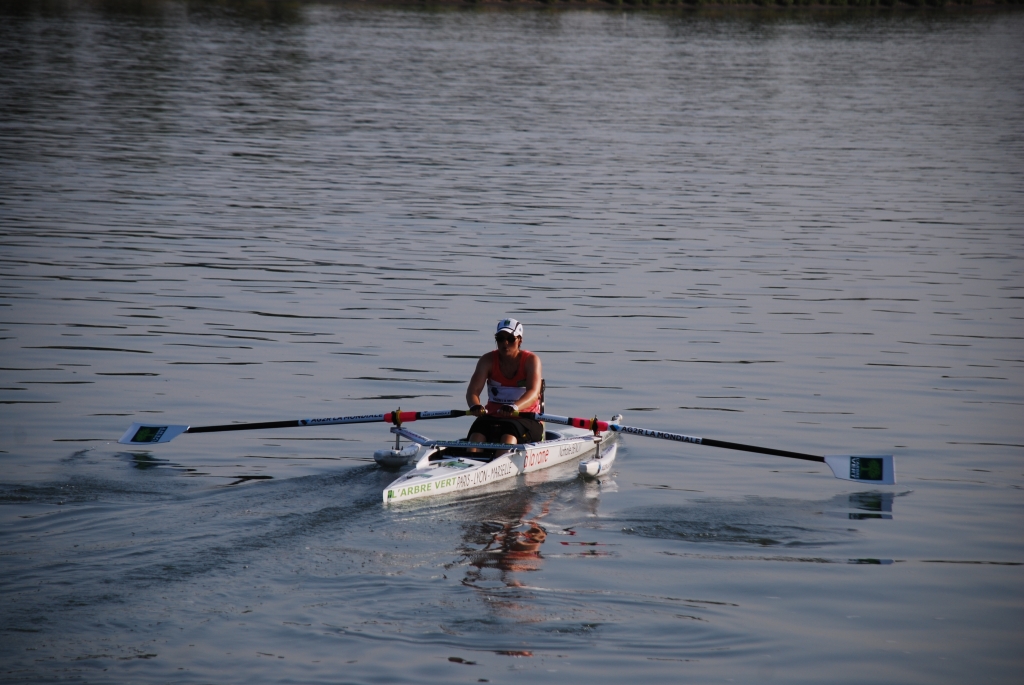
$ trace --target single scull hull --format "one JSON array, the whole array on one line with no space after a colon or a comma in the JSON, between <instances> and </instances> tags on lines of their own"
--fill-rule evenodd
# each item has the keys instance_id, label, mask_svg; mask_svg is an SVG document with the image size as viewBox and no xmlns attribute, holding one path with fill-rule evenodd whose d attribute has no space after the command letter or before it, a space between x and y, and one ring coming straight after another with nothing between
<instances>
[{"instance_id":1,"label":"single scull hull","mask_svg":"<svg viewBox=\"0 0 1024 685\"><path fill-rule=\"evenodd\" d=\"M598 442L593 433L584 429L567 428L548 434L553 439L518 446L489 460L467 456L447 456L446 451L459 445L430 446L417 462L414 468L391 483L382 493L385 504L421 498L449 495L485 486L594 454L600 443L602 458L613 457L617 446L614 442L614 433L608 431L600 433Z\"/></svg>"}]
</instances>

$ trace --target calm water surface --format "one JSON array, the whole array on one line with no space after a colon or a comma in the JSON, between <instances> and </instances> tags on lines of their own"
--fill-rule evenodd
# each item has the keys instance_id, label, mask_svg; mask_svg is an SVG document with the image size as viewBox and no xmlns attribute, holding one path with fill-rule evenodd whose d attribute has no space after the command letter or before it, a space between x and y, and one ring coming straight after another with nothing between
<instances>
[{"instance_id":1,"label":"calm water surface","mask_svg":"<svg viewBox=\"0 0 1024 685\"><path fill-rule=\"evenodd\" d=\"M352 9L329 4L5 3L0 38L0 680L7 682L609 683L634 682L1017 682L1024 636L1024 14L658 15L605 12L443 12ZM837 480L814 464L625 436L613 475L595 483L576 478L575 465L464 500L382 508L380 491L392 478L369 458L391 438L382 425L184 436L151 450L128 450L114 442L131 422L222 423L460 407L475 357L490 348L494 321L507 314L525 322L525 347L542 355L553 413L627 417L625 423L809 453L896 453L899 485L880 489ZM429 436L460 437L469 425L463 418L418 426Z\"/></svg>"}]
</instances>

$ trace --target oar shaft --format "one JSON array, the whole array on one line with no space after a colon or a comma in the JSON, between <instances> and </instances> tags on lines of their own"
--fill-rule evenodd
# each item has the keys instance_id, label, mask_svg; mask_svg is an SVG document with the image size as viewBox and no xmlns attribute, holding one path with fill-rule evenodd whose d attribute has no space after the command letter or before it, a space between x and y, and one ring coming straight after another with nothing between
<instances>
[{"instance_id":1,"label":"oar shaft","mask_svg":"<svg viewBox=\"0 0 1024 685\"><path fill-rule=\"evenodd\" d=\"M566 417L544 413L522 412L513 412L512 415L531 419L539 421L543 421L592 430L594 426L594 419L588 419L572 417ZM596 421L597 430L604 431L609 430L610 423L603 421Z\"/></svg>"},{"instance_id":2,"label":"oar shaft","mask_svg":"<svg viewBox=\"0 0 1024 685\"><path fill-rule=\"evenodd\" d=\"M729 442L706 438L701 440L700 444L728 449L757 453L823 463L827 460L822 456L812 455L788 451Z\"/></svg>"},{"instance_id":3,"label":"oar shaft","mask_svg":"<svg viewBox=\"0 0 1024 685\"><path fill-rule=\"evenodd\" d=\"M303 425L300 420L288 420L286 421L281 421L250 423L243 423L223 425L191 427L184 431L186 433L200 433L263 429L292 427Z\"/></svg>"},{"instance_id":4,"label":"oar shaft","mask_svg":"<svg viewBox=\"0 0 1024 685\"><path fill-rule=\"evenodd\" d=\"M620 425L594 419L560 416L543 413L531 413L519 412L519 416L592 430L604 431L608 430L679 442L683 442L736 450L824 463L826 458L820 456L717 440L637 427Z\"/></svg>"},{"instance_id":5,"label":"oar shaft","mask_svg":"<svg viewBox=\"0 0 1024 685\"><path fill-rule=\"evenodd\" d=\"M349 424L386 422L398 425L418 420L450 418L465 416L469 412L465 410L440 410L438 411L404 412L398 411L380 414L327 418L290 420L280 421L248 423L240 423L221 425L190 427L184 432L189 433L202 433L281 428Z\"/></svg>"}]
</instances>

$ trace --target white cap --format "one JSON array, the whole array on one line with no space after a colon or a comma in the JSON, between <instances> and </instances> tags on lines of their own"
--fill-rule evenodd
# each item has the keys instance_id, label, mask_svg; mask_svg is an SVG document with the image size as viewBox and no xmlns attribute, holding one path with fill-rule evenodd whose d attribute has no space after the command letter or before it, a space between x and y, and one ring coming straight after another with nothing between
<instances>
[{"instance_id":1,"label":"white cap","mask_svg":"<svg viewBox=\"0 0 1024 685\"><path fill-rule=\"evenodd\" d=\"M511 318L499 320L496 331L496 335L499 333L506 332L510 333L515 337L523 337L523 327L521 323L515 319Z\"/></svg>"}]
</instances>

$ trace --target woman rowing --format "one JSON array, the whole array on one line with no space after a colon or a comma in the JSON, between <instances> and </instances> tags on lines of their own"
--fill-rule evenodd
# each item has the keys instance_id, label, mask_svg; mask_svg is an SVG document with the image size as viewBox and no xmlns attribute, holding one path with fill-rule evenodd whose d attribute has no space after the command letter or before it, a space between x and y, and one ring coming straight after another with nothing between
<instances>
[{"instance_id":1,"label":"woman rowing","mask_svg":"<svg viewBox=\"0 0 1024 685\"><path fill-rule=\"evenodd\" d=\"M497 349L481 356L468 386L466 397L470 413L478 417L471 427L468 439L473 442L484 442L510 444L537 442L543 440L544 430L542 424L534 420L511 415L515 412L539 412L542 388L541 361L537 355L521 348L523 327L516 319L506 318L498 322L495 338ZM486 386L488 395L487 404L482 406L480 396Z\"/></svg>"}]
</instances>

